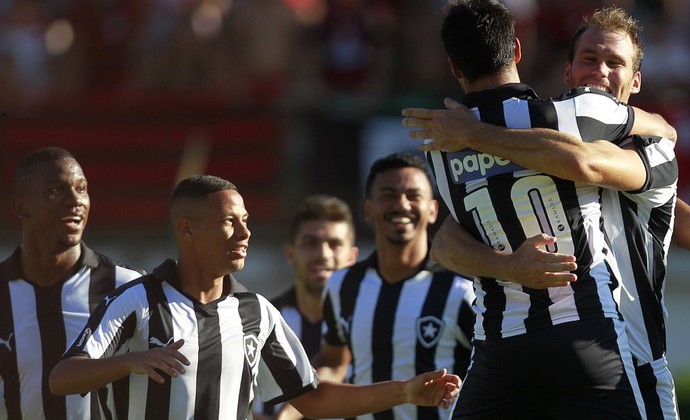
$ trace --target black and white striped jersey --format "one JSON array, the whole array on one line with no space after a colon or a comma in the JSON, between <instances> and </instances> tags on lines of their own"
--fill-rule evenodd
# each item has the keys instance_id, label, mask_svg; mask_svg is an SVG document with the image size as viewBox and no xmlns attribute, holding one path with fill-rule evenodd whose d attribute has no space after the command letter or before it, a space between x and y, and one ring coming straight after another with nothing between
<instances>
[{"instance_id":1,"label":"black and white striped jersey","mask_svg":"<svg viewBox=\"0 0 690 420\"><path fill-rule=\"evenodd\" d=\"M672 235L678 176L678 166L674 152L674 143L666 138L633 136L623 144L633 141L646 167L648 176L645 186L639 191L623 192L604 189L602 205L606 231L620 270L623 288L620 305L626 324L626 330L633 356L643 363L650 363L663 357L665 353L665 320L666 312L663 296L667 257Z\"/></svg>"},{"instance_id":2,"label":"black and white striped jersey","mask_svg":"<svg viewBox=\"0 0 690 420\"><path fill-rule=\"evenodd\" d=\"M470 280L448 271L428 260L416 275L393 284L383 281L378 273L377 256L375 252L368 259L359 262L349 268L337 271L330 278L324 293L324 318L328 327L326 342L338 346L348 345L353 357L349 382L357 384L368 384L385 380L403 380L421 373L443 368L462 377L466 373L470 358L472 326L474 322L472 284ZM384 418L407 419L426 419L448 418L451 411L430 407L420 407L404 404L387 411ZM371 414L359 419L374 419Z\"/></svg>"},{"instance_id":3,"label":"black and white striped jersey","mask_svg":"<svg viewBox=\"0 0 690 420\"><path fill-rule=\"evenodd\" d=\"M244 419L250 415L255 397L274 403L281 402L315 389L318 379L299 341L274 306L262 296L248 291L230 276L226 276L223 297L207 304L202 304L181 292L177 287L176 261L167 260L150 274L119 289L98 307L81 334L65 356L86 355L92 358L104 358L130 351L143 351L184 339L185 343L180 350L191 362L183 374L159 384L144 375L129 375L128 395L108 402L109 413L116 412L119 419L167 418L172 419Z\"/></svg>"},{"instance_id":4,"label":"black and white striped jersey","mask_svg":"<svg viewBox=\"0 0 690 420\"><path fill-rule=\"evenodd\" d=\"M271 299L271 303L279 310L282 316L298 338L302 344L310 361L318 353L321 347L322 337L325 332L326 326L324 321L313 322L302 315L297 306L296 288L293 286L275 298ZM258 399L255 403L255 411L268 415L273 415L279 409L280 405L265 404Z\"/></svg>"},{"instance_id":5,"label":"black and white striped jersey","mask_svg":"<svg viewBox=\"0 0 690 420\"><path fill-rule=\"evenodd\" d=\"M64 282L46 288L35 285L25 280L20 262L21 248L17 248L10 257L0 264L0 402L0 419L101 419L95 392L82 397L78 395L63 397L51 394L48 384L49 374L68 346L78 335L86 323L89 315L105 297L117 287L135 278L140 277L141 273L114 262L106 256L95 252L82 244L82 258L78 271ZM107 398L107 389L97 391L100 398Z\"/></svg>"},{"instance_id":6,"label":"black and white striped jersey","mask_svg":"<svg viewBox=\"0 0 690 420\"><path fill-rule=\"evenodd\" d=\"M512 253L528 238L541 233L557 237L557 243L549 251L574 254L578 262L578 281L566 287L537 290L499 279L481 278L475 280L476 308L475 338L484 340L513 336L564 322L605 317L619 318L616 294L621 290L616 274L616 264L606 243L601 214L601 190L596 186L568 181L524 168L505 159L468 149L455 152L432 152L427 154L441 195L454 218L475 237L501 252ZM540 101L528 86L521 84L509 84L498 88L467 94L463 102L484 122L515 128L545 127L565 132L584 140L606 139L619 140L629 135L634 119L633 109L604 92L587 88L574 89L556 100Z\"/></svg>"},{"instance_id":7,"label":"black and white striped jersey","mask_svg":"<svg viewBox=\"0 0 690 420\"><path fill-rule=\"evenodd\" d=\"M322 341L322 337L327 327L323 321L313 322L303 316L300 312L297 306L297 300L295 287L294 286L277 297L270 301L280 312L282 316L300 340L309 358L312 359L320 350Z\"/></svg>"}]
</instances>

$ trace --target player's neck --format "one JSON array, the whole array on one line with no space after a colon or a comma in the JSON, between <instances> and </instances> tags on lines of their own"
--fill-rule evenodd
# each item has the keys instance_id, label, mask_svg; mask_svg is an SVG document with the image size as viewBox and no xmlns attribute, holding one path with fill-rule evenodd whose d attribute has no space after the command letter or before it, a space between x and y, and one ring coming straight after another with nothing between
<instances>
[{"instance_id":1,"label":"player's neck","mask_svg":"<svg viewBox=\"0 0 690 420\"><path fill-rule=\"evenodd\" d=\"M210 273L202 266L189 264L180 257L176 268L180 284L177 286L187 295L194 298L204 305L220 298L223 292L224 278L225 274L219 273Z\"/></svg>"},{"instance_id":2,"label":"player's neck","mask_svg":"<svg viewBox=\"0 0 690 420\"><path fill-rule=\"evenodd\" d=\"M503 85L513 83L520 83L520 79L519 74L514 66L508 68L491 75L481 77L474 81L469 82L465 79L461 80L461 85L464 91L467 93L490 89L496 88Z\"/></svg>"},{"instance_id":3,"label":"player's neck","mask_svg":"<svg viewBox=\"0 0 690 420\"><path fill-rule=\"evenodd\" d=\"M396 283L404 280L416 274L426 257L428 250L427 238L417 238L411 242L404 245L392 244L381 244L377 247L378 267L379 273L384 281L388 283Z\"/></svg>"},{"instance_id":4,"label":"player's neck","mask_svg":"<svg viewBox=\"0 0 690 420\"><path fill-rule=\"evenodd\" d=\"M20 258L22 269L25 279L32 283L42 287L50 287L65 280L73 274L79 261L81 254L81 248L80 244L68 248L50 252L46 252L44 247L29 241L23 241L21 248Z\"/></svg>"}]
</instances>

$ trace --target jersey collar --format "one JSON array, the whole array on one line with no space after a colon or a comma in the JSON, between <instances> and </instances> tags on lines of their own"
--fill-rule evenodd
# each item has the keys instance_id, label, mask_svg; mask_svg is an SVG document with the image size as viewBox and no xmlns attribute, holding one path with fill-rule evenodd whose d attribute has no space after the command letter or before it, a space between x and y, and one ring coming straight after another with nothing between
<instances>
[{"instance_id":1,"label":"jersey collar","mask_svg":"<svg viewBox=\"0 0 690 420\"><path fill-rule=\"evenodd\" d=\"M529 99L538 100L539 97L531 87L522 83L509 83L493 88L467 93L463 98L461 102L469 107L493 106L507 99L515 97L523 99Z\"/></svg>"},{"instance_id":2,"label":"jersey collar","mask_svg":"<svg viewBox=\"0 0 690 420\"><path fill-rule=\"evenodd\" d=\"M0 281L6 282L11 280L24 279L24 274L21 265L21 246L17 246L11 255L4 261L0 265ZM96 253L82 242L80 243L81 251L80 260L77 263L77 267L88 266L86 267L95 268L100 264Z\"/></svg>"}]
</instances>

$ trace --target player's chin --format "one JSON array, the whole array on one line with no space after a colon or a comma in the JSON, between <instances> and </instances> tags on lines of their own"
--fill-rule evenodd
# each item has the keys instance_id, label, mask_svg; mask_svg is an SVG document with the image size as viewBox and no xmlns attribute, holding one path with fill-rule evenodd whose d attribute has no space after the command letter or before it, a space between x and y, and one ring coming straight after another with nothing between
<instances>
[{"instance_id":1,"label":"player's chin","mask_svg":"<svg viewBox=\"0 0 690 420\"><path fill-rule=\"evenodd\" d=\"M80 244L82 237L82 236L81 232L77 233L64 236L63 237L59 239L58 243L63 247L67 248L71 248Z\"/></svg>"},{"instance_id":2,"label":"player's chin","mask_svg":"<svg viewBox=\"0 0 690 420\"><path fill-rule=\"evenodd\" d=\"M243 258L239 259L235 259L230 262L229 272L235 272L239 271L243 269L245 264L245 260L246 259Z\"/></svg>"}]
</instances>

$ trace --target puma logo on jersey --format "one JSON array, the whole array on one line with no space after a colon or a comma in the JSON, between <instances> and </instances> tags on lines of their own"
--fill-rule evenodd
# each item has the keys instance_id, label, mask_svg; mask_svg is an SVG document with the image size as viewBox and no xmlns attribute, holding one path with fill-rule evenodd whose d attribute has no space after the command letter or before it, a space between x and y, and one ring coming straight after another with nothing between
<instances>
[{"instance_id":1,"label":"puma logo on jersey","mask_svg":"<svg viewBox=\"0 0 690 420\"><path fill-rule=\"evenodd\" d=\"M459 184L465 183L474 180L521 170L524 168L506 159L470 149L464 149L457 152L447 153L448 169L454 183Z\"/></svg>"},{"instance_id":2,"label":"puma logo on jersey","mask_svg":"<svg viewBox=\"0 0 690 420\"><path fill-rule=\"evenodd\" d=\"M250 366L254 367L259 358L259 342L257 337L253 335L245 335L244 338L245 355L248 362Z\"/></svg>"},{"instance_id":3,"label":"puma logo on jersey","mask_svg":"<svg viewBox=\"0 0 690 420\"><path fill-rule=\"evenodd\" d=\"M433 316L425 316L417 319L417 339L422 346L426 348L430 348L436 345L440 339L445 328L445 322Z\"/></svg>"},{"instance_id":4,"label":"puma logo on jersey","mask_svg":"<svg viewBox=\"0 0 690 420\"><path fill-rule=\"evenodd\" d=\"M9 352L13 351L12 350L11 344L11 340L13 336L13 333L10 333L9 337L5 340L0 338L0 344L6 347Z\"/></svg>"},{"instance_id":5,"label":"puma logo on jersey","mask_svg":"<svg viewBox=\"0 0 690 420\"><path fill-rule=\"evenodd\" d=\"M115 296L112 296L108 295L104 298L105 302L105 306L107 307L115 298Z\"/></svg>"},{"instance_id":6,"label":"puma logo on jersey","mask_svg":"<svg viewBox=\"0 0 690 420\"><path fill-rule=\"evenodd\" d=\"M166 342L164 343L159 339L156 337L150 337L149 342L151 344L158 347L165 347L169 345L173 342L174 338L172 337Z\"/></svg>"}]
</instances>

